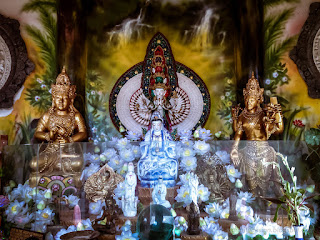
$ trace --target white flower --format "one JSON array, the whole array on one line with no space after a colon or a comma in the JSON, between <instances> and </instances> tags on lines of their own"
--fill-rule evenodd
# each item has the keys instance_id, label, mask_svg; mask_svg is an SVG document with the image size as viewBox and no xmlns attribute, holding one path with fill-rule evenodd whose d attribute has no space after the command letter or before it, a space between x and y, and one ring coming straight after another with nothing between
<instances>
[{"instance_id":1,"label":"white flower","mask_svg":"<svg viewBox=\"0 0 320 240\"><path fill-rule=\"evenodd\" d=\"M205 202L209 200L210 193L207 187L205 187L202 183L198 188L198 198L202 199L200 200L204 202Z\"/></svg>"},{"instance_id":2,"label":"white flower","mask_svg":"<svg viewBox=\"0 0 320 240\"><path fill-rule=\"evenodd\" d=\"M33 223L31 223L31 230L36 232L45 233L47 229L47 225L40 221L36 221Z\"/></svg>"},{"instance_id":3,"label":"white flower","mask_svg":"<svg viewBox=\"0 0 320 240\"><path fill-rule=\"evenodd\" d=\"M248 217L247 219L251 225L253 225L262 224L263 222L262 218L261 220L260 218L256 213L253 217L249 216Z\"/></svg>"},{"instance_id":4,"label":"white flower","mask_svg":"<svg viewBox=\"0 0 320 240\"><path fill-rule=\"evenodd\" d=\"M120 156L123 161L128 162L132 162L134 159L134 157L133 153L131 149L122 149L120 152Z\"/></svg>"},{"instance_id":5,"label":"white flower","mask_svg":"<svg viewBox=\"0 0 320 240\"><path fill-rule=\"evenodd\" d=\"M196 154L195 153L192 148L188 147L186 148L182 148L181 151L181 157L192 157Z\"/></svg>"},{"instance_id":6,"label":"white flower","mask_svg":"<svg viewBox=\"0 0 320 240\"><path fill-rule=\"evenodd\" d=\"M201 230L205 232L211 236L212 237L214 236L215 232L220 231L222 231L222 229L218 223L216 222L212 222L211 218L206 217L204 220L206 224L201 227Z\"/></svg>"},{"instance_id":7,"label":"white flower","mask_svg":"<svg viewBox=\"0 0 320 240\"><path fill-rule=\"evenodd\" d=\"M81 180L86 180L93 174L99 171L100 167L98 164L91 163L88 168L87 166L83 171L81 176Z\"/></svg>"},{"instance_id":8,"label":"white flower","mask_svg":"<svg viewBox=\"0 0 320 240\"><path fill-rule=\"evenodd\" d=\"M109 160L117 156L117 153L115 149L113 148L109 148L103 152L103 154L107 159L108 160Z\"/></svg>"},{"instance_id":9,"label":"white flower","mask_svg":"<svg viewBox=\"0 0 320 240\"><path fill-rule=\"evenodd\" d=\"M265 82L268 86L271 82L271 80L270 79L266 79Z\"/></svg>"},{"instance_id":10,"label":"white flower","mask_svg":"<svg viewBox=\"0 0 320 240\"><path fill-rule=\"evenodd\" d=\"M226 92L225 95L225 96L229 97L227 96L230 96L230 92Z\"/></svg>"},{"instance_id":11,"label":"white flower","mask_svg":"<svg viewBox=\"0 0 320 240\"><path fill-rule=\"evenodd\" d=\"M21 198L23 194L25 186L21 184L20 184L15 188L13 189L9 197L10 201L14 200L15 199Z\"/></svg>"},{"instance_id":12,"label":"white flower","mask_svg":"<svg viewBox=\"0 0 320 240\"><path fill-rule=\"evenodd\" d=\"M17 224L18 227L23 228L23 227L34 219L34 213L28 213L26 214L19 214L15 216L14 220L15 224Z\"/></svg>"},{"instance_id":13,"label":"white flower","mask_svg":"<svg viewBox=\"0 0 320 240\"><path fill-rule=\"evenodd\" d=\"M178 190L177 188L177 196L175 198L176 201L179 202L183 202L184 204L183 206L185 207L191 203L192 201L190 195L190 190L189 188L185 186L181 186Z\"/></svg>"},{"instance_id":14,"label":"white flower","mask_svg":"<svg viewBox=\"0 0 320 240\"><path fill-rule=\"evenodd\" d=\"M25 203L24 201L20 202L16 200L15 201L10 203L7 208L5 212L6 215L9 222L12 222L15 216L19 214L21 212L22 208L23 207Z\"/></svg>"},{"instance_id":15,"label":"white flower","mask_svg":"<svg viewBox=\"0 0 320 240\"><path fill-rule=\"evenodd\" d=\"M282 79L282 82L287 82L288 80L288 79L285 75Z\"/></svg>"},{"instance_id":16,"label":"white flower","mask_svg":"<svg viewBox=\"0 0 320 240\"><path fill-rule=\"evenodd\" d=\"M205 141L211 139L211 135L212 135L210 131L211 130L206 130L205 128L201 128L200 130L199 128L199 138Z\"/></svg>"},{"instance_id":17,"label":"white flower","mask_svg":"<svg viewBox=\"0 0 320 240\"><path fill-rule=\"evenodd\" d=\"M248 192L246 192L240 191L238 194L238 198L241 200L243 200L248 204L252 203L255 199L255 198L252 193Z\"/></svg>"},{"instance_id":18,"label":"white flower","mask_svg":"<svg viewBox=\"0 0 320 240\"><path fill-rule=\"evenodd\" d=\"M205 211L205 212L209 214L209 216L215 218L219 218L220 214L221 214L222 210L219 204L215 202L214 203L210 203L206 206Z\"/></svg>"},{"instance_id":19,"label":"white flower","mask_svg":"<svg viewBox=\"0 0 320 240\"><path fill-rule=\"evenodd\" d=\"M184 157L183 159L182 157L181 163L181 167L182 167L184 171L190 171L196 169L197 165L197 161L196 157Z\"/></svg>"},{"instance_id":20,"label":"white flower","mask_svg":"<svg viewBox=\"0 0 320 240\"><path fill-rule=\"evenodd\" d=\"M68 196L64 195L63 196L67 201L70 208L71 208L75 207L78 203L80 199L78 198L80 197L75 196L72 194Z\"/></svg>"},{"instance_id":21,"label":"white flower","mask_svg":"<svg viewBox=\"0 0 320 240\"><path fill-rule=\"evenodd\" d=\"M192 132L191 130L187 131L188 130L181 130L183 131L179 131L179 132L178 136L179 135L181 140L190 140L192 137Z\"/></svg>"},{"instance_id":22,"label":"white flower","mask_svg":"<svg viewBox=\"0 0 320 240\"><path fill-rule=\"evenodd\" d=\"M220 97L221 100L225 100L225 96L223 95L221 96Z\"/></svg>"},{"instance_id":23,"label":"white flower","mask_svg":"<svg viewBox=\"0 0 320 240\"><path fill-rule=\"evenodd\" d=\"M81 222L84 228L84 230L94 230L92 226L91 220L88 218L86 220L82 220Z\"/></svg>"},{"instance_id":24,"label":"white flower","mask_svg":"<svg viewBox=\"0 0 320 240\"><path fill-rule=\"evenodd\" d=\"M210 150L210 145L204 141L196 141L194 145L194 148L198 154L202 155L206 153Z\"/></svg>"},{"instance_id":25,"label":"white flower","mask_svg":"<svg viewBox=\"0 0 320 240\"><path fill-rule=\"evenodd\" d=\"M48 91L51 95L52 92L52 89L51 87Z\"/></svg>"},{"instance_id":26,"label":"white flower","mask_svg":"<svg viewBox=\"0 0 320 240\"><path fill-rule=\"evenodd\" d=\"M187 139L182 139L181 142L183 145L191 148L193 147L193 142L191 140Z\"/></svg>"},{"instance_id":27,"label":"white flower","mask_svg":"<svg viewBox=\"0 0 320 240\"><path fill-rule=\"evenodd\" d=\"M37 77L36 81L41 84L43 81L42 79L38 78Z\"/></svg>"},{"instance_id":28,"label":"white flower","mask_svg":"<svg viewBox=\"0 0 320 240\"><path fill-rule=\"evenodd\" d=\"M218 151L214 154L222 161L222 163L226 164L230 164L230 154L229 154L225 151Z\"/></svg>"},{"instance_id":29,"label":"white flower","mask_svg":"<svg viewBox=\"0 0 320 240\"><path fill-rule=\"evenodd\" d=\"M44 84L42 84L41 87L43 89L45 89L47 86Z\"/></svg>"},{"instance_id":30,"label":"white flower","mask_svg":"<svg viewBox=\"0 0 320 240\"><path fill-rule=\"evenodd\" d=\"M223 230L217 230L212 237L213 240L228 240L228 235L227 233L222 231Z\"/></svg>"},{"instance_id":31,"label":"white flower","mask_svg":"<svg viewBox=\"0 0 320 240\"><path fill-rule=\"evenodd\" d=\"M237 210L239 218L247 220L248 219L253 217L254 213L253 209L249 206L242 205L239 209L238 207Z\"/></svg>"},{"instance_id":32,"label":"white flower","mask_svg":"<svg viewBox=\"0 0 320 240\"><path fill-rule=\"evenodd\" d=\"M266 90L265 92L267 96L270 96L271 95L271 91L270 90Z\"/></svg>"},{"instance_id":33,"label":"white flower","mask_svg":"<svg viewBox=\"0 0 320 240\"><path fill-rule=\"evenodd\" d=\"M130 143L130 141L126 138L122 138L118 140L116 144L116 147L120 150L121 150L127 147Z\"/></svg>"},{"instance_id":34,"label":"white flower","mask_svg":"<svg viewBox=\"0 0 320 240\"><path fill-rule=\"evenodd\" d=\"M54 215L53 210L48 207L46 207L46 208L42 210L38 210L36 213L36 222L38 221L42 222L46 224L51 224L53 219L53 217L55 214Z\"/></svg>"},{"instance_id":35,"label":"white flower","mask_svg":"<svg viewBox=\"0 0 320 240\"><path fill-rule=\"evenodd\" d=\"M123 162L121 158L120 160L118 156L117 156L113 158L112 158L108 164L109 166L115 170L117 170L121 169L121 168L123 164Z\"/></svg>"},{"instance_id":36,"label":"white flower","mask_svg":"<svg viewBox=\"0 0 320 240\"><path fill-rule=\"evenodd\" d=\"M251 225L249 224L248 226L246 235L247 235L252 238L256 237L258 235L258 231L255 226L256 225Z\"/></svg>"},{"instance_id":37,"label":"white flower","mask_svg":"<svg viewBox=\"0 0 320 240\"><path fill-rule=\"evenodd\" d=\"M274 71L276 72L273 72L272 76L275 78L277 78L279 74L277 73L279 72Z\"/></svg>"},{"instance_id":38,"label":"white flower","mask_svg":"<svg viewBox=\"0 0 320 240\"><path fill-rule=\"evenodd\" d=\"M40 100L40 96L35 96L35 101L39 101Z\"/></svg>"},{"instance_id":39,"label":"white flower","mask_svg":"<svg viewBox=\"0 0 320 240\"><path fill-rule=\"evenodd\" d=\"M220 218L224 219L228 219L229 215L229 208L225 208L227 209L222 210L220 214Z\"/></svg>"},{"instance_id":40,"label":"white flower","mask_svg":"<svg viewBox=\"0 0 320 240\"><path fill-rule=\"evenodd\" d=\"M89 205L89 213L95 215L100 215L98 214L102 213L102 206L104 205L101 200L96 201L98 202L90 202Z\"/></svg>"},{"instance_id":41,"label":"white flower","mask_svg":"<svg viewBox=\"0 0 320 240\"><path fill-rule=\"evenodd\" d=\"M133 154L136 159L140 158L141 157L141 153L140 146L135 146L134 144L131 149Z\"/></svg>"},{"instance_id":42,"label":"white flower","mask_svg":"<svg viewBox=\"0 0 320 240\"><path fill-rule=\"evenodd\" d=\"M179 175L180 181L178 184L179 185L187 185L189 184L190 172L187 172L189 173Z\"/></svg>"},{"instance_id":43,"label":"white flower","mask_svg":"<svg viewBox=\"0 0 320 240\"><path fill-rule=\"evenodd\" d=\"M142 136L141 133L136 132L132 131L127 131L127 133L126 138L130 140L135 141L139 140L141 137Z\"/></svg>"},{"instance_id":44,"label":"white flower","mask_svg":"<svg viewBox=\"0 0 320 240\"><path fill-rule=\"evenodd\" d=\"M227 171L227 175L228 175L230 181L233 183L237 180L236 179L241 177L241 173L232 165L227 165L229 166L226 166Z\"/></svg>"}]
</instances>

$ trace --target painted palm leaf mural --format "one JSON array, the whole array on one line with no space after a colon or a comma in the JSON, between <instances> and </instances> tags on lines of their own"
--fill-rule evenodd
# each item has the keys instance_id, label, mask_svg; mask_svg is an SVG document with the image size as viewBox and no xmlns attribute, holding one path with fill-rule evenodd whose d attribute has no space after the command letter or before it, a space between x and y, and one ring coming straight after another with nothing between
<instances>
[{"instance_id":1,"label":"painted palm leaf mural","mask_svg":"<svg viewBox=\"0 0 320 240\"><path fill-rule=\"evenodd\" d=\"M292 37L284 38L283 34L287 20L291 17L293 12L293 8L285 9L279 12L274 13L272 10L275 6L280 4L285 1L269 0L264 0L265 5L264 34L265 62L265 83L264 81L265 94L268 96L272 96L276 95L277 87L289 83L288 70L285 63L282 63L281 60L288 51L294 46L297 37ZM281 96L277 96L281 104L286 104L289 102Z\"/></svg>"},{"instance_id":2,"label":"painted palm leaf mural","mask_svg":"<svg viewBox=\"0 0 320 240\"><path fill-rule=\"evenodd\" d=\"M28 100L32 106L36 107L41 112L46 111L51 104L51 85L54 81L57 74L56 69L56 54L57 26L56 13L57 11L56 0L45 0L41 1L37 0L31 0L23 6L22 11L29 12L35 12L39 14L39 20L43 29L40 29L34 26L28 25L25 28L27 32L39 49L39 61L36 74L29 87L26 94L26 100Z\"/></svg>"}]
</instances>

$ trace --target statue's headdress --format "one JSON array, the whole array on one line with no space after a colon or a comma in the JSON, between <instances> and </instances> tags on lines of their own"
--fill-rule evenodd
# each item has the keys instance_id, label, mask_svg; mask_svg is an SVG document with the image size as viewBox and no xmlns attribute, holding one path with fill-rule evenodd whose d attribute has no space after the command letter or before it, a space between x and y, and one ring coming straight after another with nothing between
<instances>
[{"instance_id":1,"label":"statue's headdress","mask_svg":"<svg viewBox=\"0 0 320 240\"><path fill-rule=\"evenodd\" d=\"M152 70L149 89L152 90L159 88L166 90L170 89L169 82L168 71L163 51L163 49L159 46L155 49L151 64Z\"/></svg>"},{"instance_id":2,"label":"statue's headdress","mask_svg":"<svg viewBox=\"0 0 320 240\"><path fill-rule=\"evenodd\" d=\"M258 80L255 78L254 73L253 71L251 77L248 81L246 85L246 88L243 89L243 94L245 99L250 96L256 97L256 98L260 99L260 103L263 99L263 96L264 88L260 88Z\"/></svg>"},{"instance_id":3,"label":"statue's headdress","mask_svg":"<svg viewBox=\"0 0 320 240\"><path fill-rule=\"evenodd\" d=\"M151 121L162 121L163 123L163 119L161 115L158 111L154 111L152 114L151 119Z\"/></svg>"},{"instance_id":4,"label":"statue's headdress","mask_svg":"<svg viewBox=\"0 0 320 240\"><path fill-rule=\"evenodd\" d=\"M66 71L64 66L61 72L56 79L56 84L52 84L51 86L52 90L52 96L55 96L59 93L67 95L69 98L74 99L76 94L76 87L75 85L71 85L70 79L66 72Z\"/></svg>"}]
</instances>

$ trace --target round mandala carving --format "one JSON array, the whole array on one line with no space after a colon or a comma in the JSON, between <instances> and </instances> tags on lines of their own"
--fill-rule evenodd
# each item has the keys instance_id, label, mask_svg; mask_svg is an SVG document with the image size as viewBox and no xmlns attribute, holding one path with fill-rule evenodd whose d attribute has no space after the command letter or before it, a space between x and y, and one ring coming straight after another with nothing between
<instances>
[{"instance_id":1,"label":"round mandala carving","mask_svg":"<svg viewBox=\"0 0 320 240\"><path fill-rule=\"evenodd\" d=\"M14 103L14 97L17 92L21 89L26 78L34 69L34 65L28 57L27 50L24 42L20 34L20 25L18 21L14 19L7 18L0 14L0 109L7 109L12 107Z\"/></svg>"}]
</instances>

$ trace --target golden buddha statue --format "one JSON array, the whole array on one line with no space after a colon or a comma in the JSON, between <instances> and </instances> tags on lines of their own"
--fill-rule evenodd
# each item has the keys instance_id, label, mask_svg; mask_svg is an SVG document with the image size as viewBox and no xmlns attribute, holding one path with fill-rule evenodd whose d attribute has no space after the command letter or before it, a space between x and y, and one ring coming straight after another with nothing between
<instances>
[{"instance_id":1,"label":"golden buddha statue","mask_svg":"<svg viewBox=\"0 0 320 240\"><path fill-rule=\"evenodd\" d=\"M51 85L52 93L52 106L39 120L34 136L37 139L41 141L45 141L49 143L43 152L41 152L38 157L34 157L30 163L31 172L29 182L30 186L35 187L38 183L40 177L45 176L59 175L68 176L73 176L76 187L81 184L80 179L83 163L81 148L81 146L75 143L85 140L87 137L87 133L84 119L74 106L73 104L76 93L76 86L72 85L64 67L56 80L56 84Z\"/></svg>"},{"instance_id":2,"label":"golden buddha statue","mask_svg":"<svg viewBox=\"0 0 320 240\"><path fill-rule=\"evenodd\" d=\"M239 115L240 108L239 105L232 109L233 127L235 134L234 140L235 140L231 153L231 159L236 166L240 164L241 172L246 176L246 180L249 186L249 190L256 194L266 196L268 187L273 180L275 188L275 193L279 194L280 188L277 182L281 182L277 171L273 165L266 162L277 162L276 153L274 149L270 146L267 141L272 134L279 134L283 132L284 127L280 104L277 103L277 99L274 97L270 99L270 103L263 110L260 105L263 103L263 95L264 89L259 86L258 80L254 76L254 72L249 80L243 92L245 103L245 107ZM243 136L243 132L245 134L247 142L246 147L240 150L238 148L239 142Z\"/></svg>"}]
</instances>

